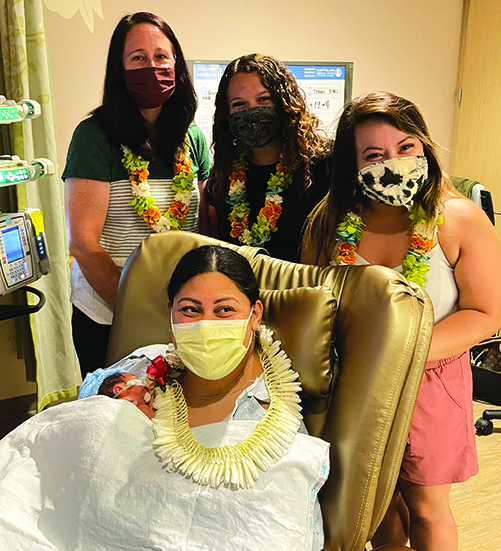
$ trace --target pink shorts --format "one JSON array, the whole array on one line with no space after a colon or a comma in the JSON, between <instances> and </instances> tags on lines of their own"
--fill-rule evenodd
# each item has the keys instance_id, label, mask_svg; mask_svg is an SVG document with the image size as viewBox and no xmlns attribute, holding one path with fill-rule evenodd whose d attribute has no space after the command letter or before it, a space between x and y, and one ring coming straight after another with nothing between
<instances>
[{"instance_id":1,"label":"pink shorts","mask_svg":"<svg viewBox=\"0 0 501 551\"><path fill-rule=\"evenodd\" d=\"M409 436L400 473L401 478L416 484L430 486L463 482L478 472L472 399L472 378L468 352L460 355L426 363L425 370L409 432Z\"/></svg>"}]
</instances>

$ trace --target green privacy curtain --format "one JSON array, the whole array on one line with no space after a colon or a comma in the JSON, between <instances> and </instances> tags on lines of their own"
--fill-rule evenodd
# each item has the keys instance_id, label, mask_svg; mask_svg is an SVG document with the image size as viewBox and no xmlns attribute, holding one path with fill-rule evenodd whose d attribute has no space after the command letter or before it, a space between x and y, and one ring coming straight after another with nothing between
<instances>
[{"instance_id":1,"label":"green privacy curtain","mask_svg":"<svg viewBox=\"0 0 501 551\"><path fill-rule=\"evenodd\" d=\"M78 379L78 370L72 342L69 275L62 185L58 169L56 139L52 94L44 24L42 0L0 0L0 38L4 83L7 98L17 101L30 98L41 103L42 114L39 118L10 125L14 154L29 162L38 157L51 159L56 168L54 176L16 187L19 208L34 207L41 209L44 215L46 239L50 257L51 273L32 284L44 293L47 302L39 312L30 316L30 325L34 343L37 368L37 389L39 410L54 401L75 396Z\"/></svg>"}]
</instances>

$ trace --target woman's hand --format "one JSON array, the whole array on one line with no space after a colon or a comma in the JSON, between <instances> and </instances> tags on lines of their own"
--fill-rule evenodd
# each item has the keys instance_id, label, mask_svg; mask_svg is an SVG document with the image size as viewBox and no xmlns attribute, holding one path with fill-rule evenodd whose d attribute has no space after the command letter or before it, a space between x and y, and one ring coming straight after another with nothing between
<instances>
[{"instance_id":1,"label":"woman's hand","mask_svg":"<svg viewBox=\"0 0 501 551\"><path fill-rule=\"evenodd\" d=\"M439 240L445 255L449 262L454 268L454 274L459 293L458 311L437 324L434 329L429 360L435 360L461 353L496 332L501 327L501 244L494 228L483 211L470 200L460 197L452 197L445 202L444 224L439 228Z\"/></svg>"},{"instance_id":2,"label":"woman's hand","mask_svg":"<svg viewBox=\"0 0 501 551\"><path fill-rule=\"evenodd\" d=\"M109 201L110 183L79 178L67 178L65 185L65 203L70 254L75 258L89 284L110 306L114 307L120 272L109 255L100 244L101 235L106 217Z\"/></svg>"}]
</instances>

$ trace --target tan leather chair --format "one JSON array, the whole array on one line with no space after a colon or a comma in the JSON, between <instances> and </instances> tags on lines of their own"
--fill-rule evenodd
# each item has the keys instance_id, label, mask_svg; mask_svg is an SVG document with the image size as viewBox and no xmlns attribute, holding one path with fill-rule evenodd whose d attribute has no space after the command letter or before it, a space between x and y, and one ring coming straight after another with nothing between
<instances>
[{"instance_id":1,"label":"tan leather chair","mask_svg":"<svg viewBox=\"0 0 501 551\"><path fill-rule=\"evenodd\" d=\"M394 489L427 354L433 325L432 307L428 296L392 270L381 267L320 267L300 265L271 258L257 248L228 246L240 251L250 262L260 284L265 311L264 323L271 328L292 360L293 366L299 373L303 387L303 410L305 423L310 433L331 442L331 472L321 495L326 537L326 549L333 551L362 551L383 517ZM108 366L142 345L171 342L165 287L176 264L186 251L204 244L221 242L202 236L181 231L149 236L131 257L124 268L119 287L108 355Z\"/></svg>"}]
</instances>

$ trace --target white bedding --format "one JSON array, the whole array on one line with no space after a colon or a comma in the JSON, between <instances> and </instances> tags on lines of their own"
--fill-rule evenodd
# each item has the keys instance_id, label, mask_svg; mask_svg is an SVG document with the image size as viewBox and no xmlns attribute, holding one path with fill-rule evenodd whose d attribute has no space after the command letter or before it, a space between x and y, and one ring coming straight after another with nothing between
<instances>
[{"instance_id":1,"label":"white bedding","mask_svg":"<svg viewBox=\"0 0 501 551\"><path fill-rule=\"evenodd\" d=\"M276 550L299 551L322 548L318 538L314 538L312 522L316 494L328 473L328 443L299 433L289 451L268 473L262 473L253 490L212 489L200 486L176 473L169 473L162 469L152 449L153 434L150 421L133 405L125 401L98 396L51 408L27 421L0 442L0 548L8 550L109 551L178 550ZM255 426L255 421L233 421L193 429L196 438L206 445L230 444L242 440Z\"/></svg>"}]
</instances>

